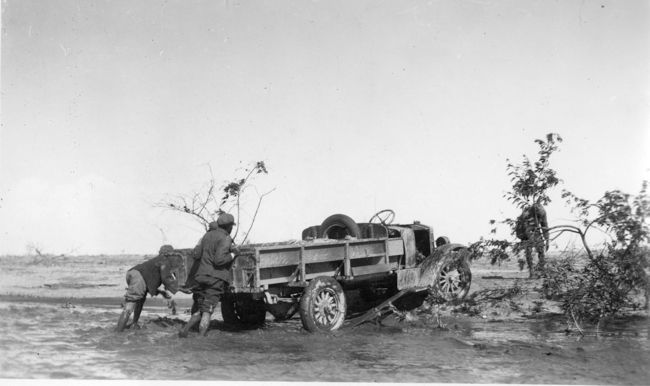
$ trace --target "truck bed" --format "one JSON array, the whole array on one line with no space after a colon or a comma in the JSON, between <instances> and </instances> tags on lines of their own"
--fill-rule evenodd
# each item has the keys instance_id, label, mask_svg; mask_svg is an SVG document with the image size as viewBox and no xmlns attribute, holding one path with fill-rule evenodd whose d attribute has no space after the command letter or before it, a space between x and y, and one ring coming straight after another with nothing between
<instances>
[{"instance_id":1,"label":"truck bed","mask_svg":"<svg viewBox=\"0 0 650 386\"><path fill-rule=\"evenodd\" d=\"M360 276L379 273L386 273L402 268L404 264L403 258L405 253L403 239L399 238L352 239L343 240L317 239L307 241L293 241L280 243L251 244L240 248L240 252L233 267L233 288L235 292L259 291L260 288L278 284L299 286L318 276L327 276L350 280Z\"/></svg>"}]
</instances>

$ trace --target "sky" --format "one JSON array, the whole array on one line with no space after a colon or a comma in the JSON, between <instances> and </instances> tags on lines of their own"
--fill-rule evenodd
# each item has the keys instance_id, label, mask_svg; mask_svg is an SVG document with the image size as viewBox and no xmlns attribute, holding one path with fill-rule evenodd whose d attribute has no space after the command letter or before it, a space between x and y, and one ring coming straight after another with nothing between
<instances>
[{"instance_id":1,"label":"sky","mask_svg":"<svg viewBox=\"0 0 650 386\"><path fill-rule=\"evenodd\" d=\"M257 243L300 238L301 230L339 212L363 223L385 207L396 211L396 223L423 222L455 242L468 243L489 235L489 220L515 216L517 210L502 197L510 186L505 170L506 158L519 163L523 154L536 157L535 139L555 131L565 139L551 161L563 182L548 209L551 225L573 219L558 195L562 187L593 201L612 188L636 194L650 174L650 5L646 0L360 1L140 1L4 0L2 6L0 166L0 254L26 254L36 247L44 253L63 254L155 253L164 242L179 248L194 246L204 232L202 226L187 215L162 209L156 203L200 190L212 175L219 182L230 180L256 161L265 161L269 174L257 176L242 203L241 225L247 227L260 195L267 191L249 238Z\"/></svg>"}]
</instances>

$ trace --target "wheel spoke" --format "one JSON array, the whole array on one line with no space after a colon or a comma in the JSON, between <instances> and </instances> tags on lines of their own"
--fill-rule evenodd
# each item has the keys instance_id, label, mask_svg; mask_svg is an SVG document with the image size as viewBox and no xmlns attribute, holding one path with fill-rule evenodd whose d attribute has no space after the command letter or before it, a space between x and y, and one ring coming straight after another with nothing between
<instances>
[{"instance_id":1,"label":"wheel spoke","mask_svg":"<svg viewBox=\"0 0 650 386\"><path fill-rule=\"evenodd\" d=\"M463 283L465 282L464 273L460 270L462 269L455 266L448 265L443 268L440 273L439 285L441 290L446 293L452 294L456 294L460 292L459 290L464 287Z\"/></svg>"},{"instance_id":2,"label":"wheel spoke","mask_svg":"<svg viewBox=\"0 0 650 386\"><path fill-rule=\"evenodd\" d=\"M324 289L315 296L314 300L313 311L314 318L320 325L328 326L334 323L340 313L339 309L338 298L334 292L330 289Z\"/></svg>"},{"instance_id":3,"label":"wheel spoke","mask_svg":"<svg viewBox=\"0 0 650 386\"><path fill-rule=\"evenodd\" d=\"M457 292L458 288L458 286L455 281L452 281L451 284L451 288L450 292L454 293Z\"/></svg>"},{"instance_id":4,"label":"wheel spoke","mask_svg":"<svg viewBox=\"0 0 650 386\"><path fill-rule=\"evenodd\" d=\"M446 289L447 285L447 281L444 279L443 278L441 285L441 286L444 292Z\"/></svg>"}]
</instances>

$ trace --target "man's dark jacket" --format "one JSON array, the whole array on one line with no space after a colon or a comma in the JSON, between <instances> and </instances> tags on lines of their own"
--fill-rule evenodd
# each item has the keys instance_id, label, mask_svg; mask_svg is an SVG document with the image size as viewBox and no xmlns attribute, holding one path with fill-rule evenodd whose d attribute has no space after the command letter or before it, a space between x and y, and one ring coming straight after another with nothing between
<instances>
[{"instance_id":1,"label":"man's dark jacket","mask_svg":"<svg viewBox=\"0 0 650 386\"><path fill-rule=\"evenodd\" d=\"M145 281L147 287L147 291L153 296L157 296L158 292L157 288L162 284L165 284L165 288L174 294L178 287L177 280L171 278L168 271L174 268L170 261L170 257L162 254L133 267L129 270L136 270L140 272ZM160 268L164 266L165 270Z\"/></svg>"},{"instance_id":2,"label":"man's dark jacket","mask_svg":"<svg viewBox=\"0 0 650 386\"><path fill-rule=\"evenodd\" d=\"M213 283L215 278L220 279L227 282L231 282L230 272L230 268L232 261L231 249L233 241L229 234L224 230L210 223L210 229L203 237L200 243L195 250L195 253L200 253L198 268L195 275L195 280L200 283L204 284Z\"/></svg>"},{"instance_id":3,"label":"man's dark jacket","mask_svg":"<svg viewBox=\"0 0 650 386\"><path fill-rule=\"evenodd\" d=\"M536 203L534 205L526 207L516 221L515 233L518 238L523 241L528 240L530 235L535 232L541 232L545 240L549 239L548 223L547 218L547 214L544 208L541 204Z\"/></svg>"}]
</instances>

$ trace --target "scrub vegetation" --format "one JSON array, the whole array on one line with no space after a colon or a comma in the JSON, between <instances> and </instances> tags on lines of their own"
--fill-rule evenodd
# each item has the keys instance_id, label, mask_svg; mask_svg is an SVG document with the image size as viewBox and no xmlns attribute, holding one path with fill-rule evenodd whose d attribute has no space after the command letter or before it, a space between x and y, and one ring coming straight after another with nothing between
<instances>
[{"instance_id":1,"label":"scrub vegetation","mask_svg":"<svg viewBox=\"0 0 650 386\"><path fill-rule=\"evenodd\" d=\"M570 325L582 334L586 325L595 326L597 331L603 319L619 314L624 310L648 306L648 263L650 232L647 221L650 214L650 202L647 192L647 181L643 181L639 194L633 195L617 190L606 191L600 198L594 201L581 198L572 192L563 189L561 195L575 216L575 221L567 224L549 224L547 230L551 242L566 234L577 235L581 243L581 253L577 254L573 251L565 251L538 268L542 282L541 288L546 298L560 301L562 310ZM533 162L525 155L519 165L508 161L506 169L513 187L503 196L519 209L536 204L546 205L551 202L548 192L562 182L550 163L551 156L558 150L562 138L557 134L551 133L543 140L535 140L539 147L537 160ZM517 241L514 237L517 233L517 220L508 218L501 221L490 220L492 235L496 234L498 224L505 224L509 229L513 239L482 239L471 245L472 258L488 258L493 265L514 257L518 257L528 241ZM587 236L593 232L600 232L605 235L605 241L599 246L588 245ZM520 259L519 264L523 269L524 261Z\"/></svg>"}]
</instances>

